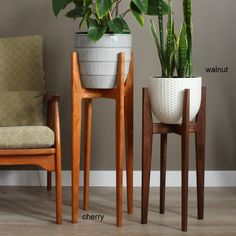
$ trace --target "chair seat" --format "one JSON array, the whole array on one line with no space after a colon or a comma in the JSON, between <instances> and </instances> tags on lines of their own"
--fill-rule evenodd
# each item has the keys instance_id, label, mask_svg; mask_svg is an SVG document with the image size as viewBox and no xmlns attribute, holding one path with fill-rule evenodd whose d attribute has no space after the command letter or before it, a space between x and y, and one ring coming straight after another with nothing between
<instances>
[{"instance_id":1,"label":"chair seat","mask_svg":"<svg viewBox=\"0 0 236 236\"><path fill-rule=\"evenodd\" d=\"M53 146L55 138L54 137L54 133L49 127L45 126L15 126L11 127L0 127L0 149L17 149L38 148L48 148Z\"/></svg>"}]
</instances>

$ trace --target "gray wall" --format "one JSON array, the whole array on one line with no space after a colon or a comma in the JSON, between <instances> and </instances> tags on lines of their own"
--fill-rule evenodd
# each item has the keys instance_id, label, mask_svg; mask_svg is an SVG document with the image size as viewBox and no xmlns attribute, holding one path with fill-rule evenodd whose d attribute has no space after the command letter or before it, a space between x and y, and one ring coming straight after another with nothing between
<instances>
[{"instance_id":1,"label":"gray wall","mask_svg":"<svg viewBox=\"0 0 236 236\"><path fill-rule=\"evenodd\" d=\"M194 0L194 70L196 75L201 75L204 79L204 84L208 87L207 108L207 133L206 166L208 170L236 170L236 165L236 81L234 77L236 71L235 62L235 54L236 30L235 26L236 18L235 12L236 0ZM71 132L70 113L71 109L70 86L70 53L73 49L73 35L77 28L77 24L61 15L56 20L51 11L51 0L23 0L19 1L13 0L0 0L0 37L6 37L37 34L42 34L44 38L44 58L48 93L59 93L62 97L60 107L63 150L63 169L70 169L71 145ZM129 20L131 24L135 57L135 117L134 121L135 133L135 148L134 157L136 170L140 169L141 165L141 88L148 85L148 75L158 75L160 71L159 64L153 42L149 34L148 23L143 29L138 26L131 16ZM92 142L92 169L99 170L107 170L114 169L115 163L114 102L110 101L100 100L94 102L94 108ZM169 159L168 163L169 169L180 169L180 138L172 135L169 140ZM229 66L229 73L223 74L205 74L205 67L211 66ZM154 138L153 169L159 169L159 156L158 152L159 138ZM194 155L194 143L191 139L191 168L195 168ZM180 4L176 9L175 18L181 15L181 1L175 1Z\"/></svg>"}]
</instances>

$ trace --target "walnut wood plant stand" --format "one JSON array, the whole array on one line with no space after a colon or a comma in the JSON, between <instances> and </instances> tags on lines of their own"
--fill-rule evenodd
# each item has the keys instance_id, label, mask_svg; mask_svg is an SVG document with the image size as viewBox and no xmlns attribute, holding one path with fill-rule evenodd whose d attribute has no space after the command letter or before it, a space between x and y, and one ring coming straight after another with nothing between
<instances>
[{"instance_id":1,"label":"walnut wood plant stand","mask_svg":"<svg viewBox=\"0 0 236 236\"><path fill-rule=\"evenodd\" d=\"M84 150L84 210L88 210L89 186L90 156L92 111L92 98L105 98L114 99L116 102L116 222L117 226L122 226L122 198L123 176L124 142L126 145L126 163L127 185L127 200L128 212L130 215L133 211L133 55L132 53L129 71L126 82L124 76L125 57L124 53L119 53L118 57L117 76L117 81L116 88L112 89L86 89L81 87L79 66L78 63L78 56L76 52L72 52L72 57L72 223L78 223L78 211L79 181L81 140L82 104L82 100L85 99L85 132L84 137L85 141ZM124 137L124 130L126 136Z\"/></svg>"},{"instance_id":2,"label":"walnut wood plant stand","mask_svg":"<svg viewBox=\"0 0 236 236\"><path fill-rule=\"evenodd\" d=\"M195 121L191 122L189 120L190 93L188 88L185 90L184 95L183 117L182 124L178 125L173 125L158 123L153 123L151 109L150 100L147 88L143 88L143 139L142 143L143 147L142 152L142 217L141 221L143 225L147 223L149 193L152 150L152 138L153 134L161 134L160 163L160 213L164 215L165 207L165 196L166 174L167 150L167 135L171 133L175 133L181 136L182 144L182 157L181 161L182 185L182 231L187 231L188 200L188 182L189 160L189 133L195 133L196 155L197 185L198 219L203 219L204 213L204 181L205 159L205 123L206 101L206 88L203 86L202 91L201 105Z\"/></svg>"}]
</instances>

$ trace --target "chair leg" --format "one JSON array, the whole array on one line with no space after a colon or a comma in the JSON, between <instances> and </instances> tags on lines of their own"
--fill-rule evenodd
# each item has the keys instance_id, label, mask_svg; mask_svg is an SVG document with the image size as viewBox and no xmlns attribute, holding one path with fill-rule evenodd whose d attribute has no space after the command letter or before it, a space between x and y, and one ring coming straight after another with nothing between
<instances>
[{"instance_id":1,"label":"chair leg","mask_svg":"<svg viewBox=\"0 0 236 236\"><path fill-rule=\"evenodd\" d=\"M167 153L167 134L161 134L161 147L160 164L160 214L164 214L165 212L165 197L166 179L166 171Z\"/></svg>"},{"instance_id":2,"label":"chair leg","mask_svg":"<svg viewBox=\"0 0 236 236\"><path fill-rule=\"evenodd\" d=\"M57 220L57 224L62 224L62 184L61 167L61 151L57 151L56 162L56 204Z\"/></svg>"},{"instance_id":3,"label":"chair leg","mask_svg":"<svg viewBox=\"0 0 236 236\"><path fill-rule=\"evenodd\" d=\"M86 99L85 102L85 120L84 139L85 140L84 147L84 210L88 210L89 198L89 185L90 173L90 169L91 149L91 137L92 117L92 99Z\"/></svg>"},{"instance_id":4,"label":"chair leg","mask_svg":"<svg viewBox=\"0 0 236 236\"><path fill-rule=\"evenodd\" d=\"M73 101L72 102L72 150L72 223L77 223L78 221L78 210L79 190L79 182L80 162L80 150L81 142L80 144L81 136L81 115L82 103L81 99L76 96L75 97L75 98L72 97Z\"/></svg>"},{"instance_id":5,"label":"chair leg","mask_svg":"<svg viewBox=\"0 0 236 236\"><path fill-rule=\"evenodd\" d=\"M51 191L52 185L52 172L51 171L47 171L47 191Z\"/></svg>"},{"instance_id":6,"label":"chair leg","mask_svg":"<svg viewBox=\"0 0 236 236\"><path fill-rule=\"evenodd\" d=\"M153 137L152 130L152 117L149 98L147 89L145 87L143 90L143 98L142 129L142 192L141 223L143 224L147 224L148 210L149 195L150 181L151 161L152 157L152 135Z\"/></svg>"},{"instance_id":7,"label":"chair leg","mask_svg":"<svg viewBox=\"0 0 236 236\"><path fill-rule=\"evenodd\" d=\"M126 170L127 190L127 210L128 214L132 214L133 212L133 93L132 88L128 93L126 98L125 99L125 133L126 137L125 141L126 147Z\"/></svg>"},{"instance_id":8,"label":"chair leg","mask_svg":"<svg viewBox=\"0 0 236 236\"><path fill-rule=\"evenodd\" d=\"M186 232L187 231L187 227L188 207L188 181L189 161L189 112L190 98L190 94L189 89L185 90L184 99L183 120L182 129L182 133L181 137L182 139L181 143L182 153L182 165L181 163L182 169L182 231Z\"/></svg>"}]
</instances>

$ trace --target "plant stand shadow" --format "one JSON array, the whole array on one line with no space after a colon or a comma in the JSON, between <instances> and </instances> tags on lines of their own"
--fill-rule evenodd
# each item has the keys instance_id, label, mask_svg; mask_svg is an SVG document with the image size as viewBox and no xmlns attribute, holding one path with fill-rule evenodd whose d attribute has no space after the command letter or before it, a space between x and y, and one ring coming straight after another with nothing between
<instances>
[{"instance_id":1,"label":"plant stand shadow","mask_svg":"<svg viewBox=\"0 0 236 236\"><path fill-rule=\"evenodd\" d=\"M99 98L103 98L114 99L116 102L116 226L122 226L122 199L123 177L124 144L126 148L126 164L127 186L127 210L130 215L133 211L133 82L134 64L133 66L134 57L132 53L129 71L126 81L124 80L125 54L120 52L118 55L117 76L116 87L113 89L90 89L82 88L81 84L78 60L78 55L75 51L72 54L72 131L72 223L78 223L78 207L79 185L80 162L81 142L82 105L82 100L85 100L85 108L84 159L84 210L88 210L89 196L89 183L90 161L90 155L92 120L92 99Z\"/></svg>"},{"instance_id":2,"label":"plant stand shadow","mask_svg":"<svg viewBox=\"0 0 236 236\"><path fill-rule=\"evenodd\" d=\"M194 121L190 122L189 120L190 102L190 90L185 88L184 95L184 99L182 120L182 124L171 124L153 123L150 100L148 90L148 88L143 88L143 110L142 117L143 115L142 123L143 121L142 130L142 214L141 224L147 224L150 178L152 151L152 140L153 134L160 134L161 138L160 149L160 214L164 214L165 210L165 197L166 175L167 149L167 135L173 133L177 134L181 136L181 148L182 152L181 163L182 187L182 231L187 231L188 200L188 183L189 161L189 139L190 133L195 134L196 158L197 186L198 219L203 219L204 215L204 184L205 162L205 127L206 105L206 88L202 86L202 93L200 109Z\"/></svg>"}]
</instances>

